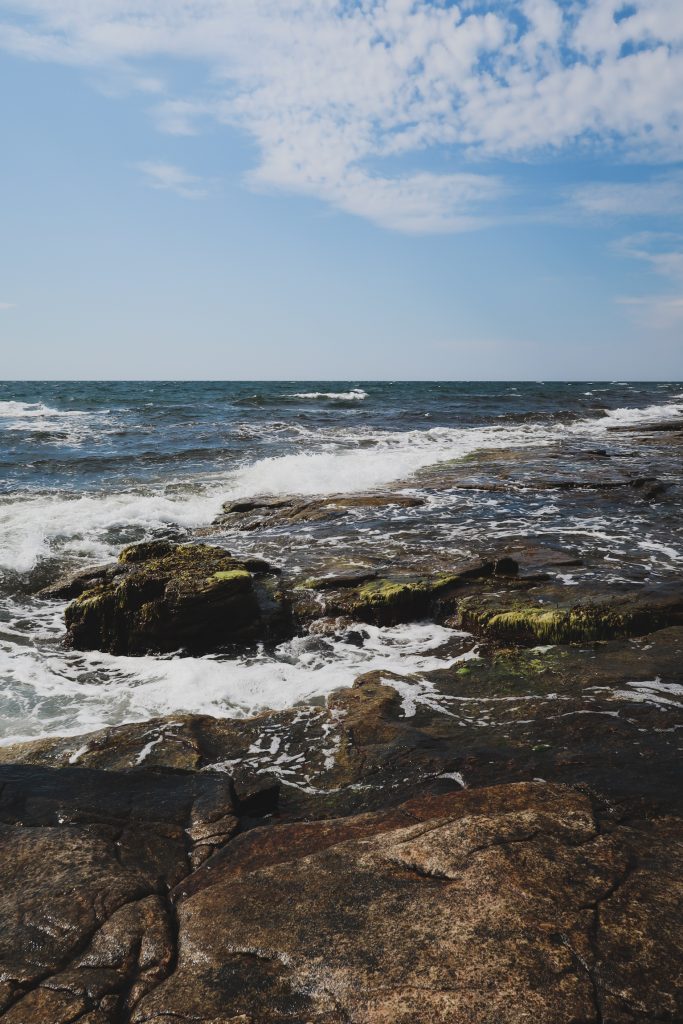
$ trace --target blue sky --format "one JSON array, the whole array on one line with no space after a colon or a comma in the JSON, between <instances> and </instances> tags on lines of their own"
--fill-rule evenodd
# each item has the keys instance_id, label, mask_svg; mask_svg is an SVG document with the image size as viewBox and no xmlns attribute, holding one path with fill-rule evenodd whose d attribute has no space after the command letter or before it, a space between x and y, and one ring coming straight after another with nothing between
<instances>
[{"instance_id":1,"label":"blue sky","mask_svg":"<svg viewBox=\"0 0 683 1024\"><path fill-rule=\"evenodd\" d=\"M93 0L0 0L0 94L2 106L2 256L0 264L0 375L4 378L611 378L683 378L683 4L677 0L467 0L459 5L435 0Z\"/></svg>"}]
</instances>

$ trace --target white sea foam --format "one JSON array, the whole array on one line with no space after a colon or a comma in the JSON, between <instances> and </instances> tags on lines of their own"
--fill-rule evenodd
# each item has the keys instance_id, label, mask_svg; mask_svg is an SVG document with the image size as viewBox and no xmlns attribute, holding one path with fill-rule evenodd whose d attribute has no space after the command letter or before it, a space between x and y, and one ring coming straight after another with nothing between
<instances>
[{"instance_id":1,"label":"white sea foam","mask_svg":"<svg viewBox=\"0 0 683 1024\"><path fill-rule=\"evenodd\" d=\"M654 404L643 408L623 407L607 411L604 416L599 419L583 420L573 426L574 432L603 432L614 426L634 426L650 424L669 419L675 419L683 416L683 395L675 397L674 401L661 404Z\"/></svg>"},{"instance_id":2,"label":"white sea foam","mask_svg":"<svg viewBox=\"0 0 683 1024\"><path fill-rule=\"evenodd\" d=\"M354 389L347 392L311 392L295 393L289 397L307 400L307 399L314 400L323 398L332 399L340 401L359 401L368 398L368 393L361 389Z\"/></svg>"},{"instance_id":3,"label":"white sea foam","mask_svg":"<svg viewBox=\"0 0 683 1024\"><path fill-rule=\"evenodd\" d=\"M511 428L500 426L476 428L435 428L402 432L359 431L326 446L326 450L299 452L288 455L263 459L236 472L229 482L231 495L242 497L257 494L282 494L319 495L333 493L359 493L407 478L421 469L463 457L481 448L502 449L552 443L553 435L544 426L530 424Z\"/></svg>"},{"instance_id":4,"label":"white sea foam","mask_svg":"<svg viewBox=\"0 0 683 1024\"><path fill-rule=\"evenodd\" d=\"M264 653L248 658L221 660L213 658L131 658L92 653L63 652L46 646L41 650L8 641L0 642L0 676L7 680L8 696L0 720L3 744L43 735L74 735L118 724L177 713L208 714L219 717L247 717L269 708L276 710L326 695L340 687L349 686L360 673L376 670L412 675L446 666L473 654L450 656L442 649L451 639L464 635L431 623L406 625L388 628L363 627L369 635L363 648L342 642L303 637L281 644L274 656Z\"/></svg>"},{"instance_id":5,"label":"white sea foam","mask_svg":"<svg viewBox=\"0 0 683 1024\"><path fill-rule=\"evenodd\" d=\"M201 489L186 493L170 493L165 489L143 493L130 491L103 494L31 496L0 502L0 569L28 572L40 561L55 554L91 560L108 558L119 549L126 531L150 531L174 524L189 528L209 523L218 511L223 500L262 495L321 495L340 492L359 493L409 477L424 467L464 456L480 447L506 448L512 445L546 444L550 440L546 428L527 425L510 430L500 426L476 429L436 428L425 431L395 432L370 431L329 435L323 439L324 449L262 459L228 474L206 476Z\"/></svg>"},{"instance_id":6,"label":"white sea foam","mask_svg":"<svg viewBox=\"0 0 683 1024\"><path fill-rule=\"evenodd\" d=\"M221 498L216 494L207 493L179 496L169 496L163 493L144 494L126 492L122 493L64 496L38 496L11 500L0 505L0 567L17 572L28 572L41 560L56 553L92 561L111 557L121 548L121 530L151 531L172 524L191 527L207 522L218 509Z\"/></svg>"},{"instance_id":7,"label":"white sea foam","mask_svg":"<svg viewBox=\"0 0 683 1024\"><path fill-rule=\"evenodd\" d=\"M109 410L100 410L96 413L79 410L60 410L41 403L29 403L11 400L1 400L0 405L0 429L4 432L28 435L55 435L55 440L77 445L82 441L92 436L94 430L102 431L105 427Z\"/></svg>"},{"instance_id":8,"label":"white sea foam","mask_svg":"<svg viewBox=\"0 0 683 1024\"><path fill-rule=\"evenodd\" d=\"M65 411L52 408L42 403L29 403L11 400L0 400L0 419L9 419L14 420L41 417L85 416L87 413L75 410L69 410Z\"/></svg>"},{"instance_id":9,"label":"white sea foam","mask_svg":"<svg viewBox=\"0 0 683 1024\"><path fill-rule=\"evenodd\" d=\"M399 432L364 430L310 434L310 443L318 448L259 460L229 473L205 477L201 489L192 493L138 492L21 498L0 504L0 567L24 573L45 558L57 553L93 560L110 557L121 544L121 531L150 531L175 523L190 528L208 523L217 512L222 500L264 495L321 495L333 493L360 493L401 481L430 466L461 458L479 449L504 449L553 444L569 434L589 436L604 434L609 424L653 421L683 413L683 404L668 403L643 409L619 409L602 418L585 420L570 426L527 423L467 428L436 428Z\"/></svg>"}]
</instances>

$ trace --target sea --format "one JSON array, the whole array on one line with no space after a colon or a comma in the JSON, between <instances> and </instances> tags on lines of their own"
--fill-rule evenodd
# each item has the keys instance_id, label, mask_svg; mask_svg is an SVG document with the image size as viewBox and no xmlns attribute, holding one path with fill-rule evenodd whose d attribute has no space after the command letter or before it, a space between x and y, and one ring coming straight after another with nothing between
<instances>
[{"instance_id":1,"label":"sea","mask_svg":"<svg viewBox=\"0 0 683 1024\"><path fill-rule=\"evenodd\" d=\"M460 489L448 485L448 468L467 462L475 471L480 453L548 452L548 471L559 447L569 454L595 451L607 443L615 457L631 435L610 429L683 417L683 385L679 382L206 382L0 382L0 744L57 735L76 735L121 723L186 712L238 717L318 700L369 670L398 672L419 681L421 674L477 652L454 647L450 630L432 623L367 629L364 644L308 635L269 648L198 658L176 655L134 658L70 651L63 644L63 602L41 599L36 592L65 572L114 559L123 545L149 538L200 539L222 544L235 554L261 554L288 572L369 566L400 568L403 563L446 566L528 535L595 557L618 575L630 564L635 579L676 577L683 567L683 522L677 509L644 502L625 508L557 497L547 488ZM215 535L205 532L226 501L262 496L320 496L381 491L389 488L425 498L416 508L367 509L323 523ZM676 454L659 445L657 476L681 477Z\"/></svg>"}]
</instances>

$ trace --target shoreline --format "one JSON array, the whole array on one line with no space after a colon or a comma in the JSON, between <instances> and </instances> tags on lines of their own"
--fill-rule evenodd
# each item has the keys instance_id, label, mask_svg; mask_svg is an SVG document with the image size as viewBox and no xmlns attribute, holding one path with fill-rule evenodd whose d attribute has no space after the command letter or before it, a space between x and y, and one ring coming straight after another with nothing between
<instances>
[{"instance_id":1,"label":"shoreline","mask_svg":"<svg viewBox=\"0 0 683 1024\"><path fill-rule=\"evenodd\" d=\"M193 656L171 664L248 665L262 646L296 652L371 651L393 637L395 660L288 706L240 718L181 712L79 734L0 747L3 965L0 1005L7 1024L147 1024L172 1019L191 1024L420 1024L540 1022L674 1020L683 1012L680 983L683 844L680 733L683 702L683 584L675 572L653 572L636 549L595 550L577 534L572 545L541 533L485 542L466 556L435 544L436 528L397 555L395 535L380 526L448 512L399 482L380 492L312 498L260 498L228 503L212 526L127 546L117 560L47 582L37 599L66 610L67 649L77 659L93 649L130 662L183 646ZM681 480L655 471L658 451L682 451L683 430L657 422L624 432L611 459L603 449L477 453L475 460L430 467L419 481L431 494L511 495L523 507L531 493L634 521L642 513L675 519ZM285 557L272 558L283 535L298 538ZM344 523L345 546L323 542Z\"/></svg>"}]
</instances>

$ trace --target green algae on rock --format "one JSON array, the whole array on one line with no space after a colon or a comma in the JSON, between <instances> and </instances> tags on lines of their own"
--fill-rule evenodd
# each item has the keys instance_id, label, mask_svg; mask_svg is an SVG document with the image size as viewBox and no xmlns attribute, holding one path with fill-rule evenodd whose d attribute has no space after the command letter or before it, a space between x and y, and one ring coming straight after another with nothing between
<instances>
[{"instance_id":1,"label":"green algae on rock","mask_svg":"<svg viewBox=\"0 0 683 1024\"><path fill-rule=\"evenodd\" d=\"M399 575L361 581L356 586L350 585L357 581L350 579L330 588L328 581L310 580L305 581L300 586L326 590L322 600L323 614L330 616L341 615L355 620L384 626L430 618L441 618L453 611L458 591L466 584L495 577L513 578L518 570L517 562L507 556L496 559L469 563L455 567L452 572L426 576ZM304 597L297 603L306 615L309 608ZM315 604L320 615L320 601Z\"/></svg>"},{"instance_id":2,"label":"green algae on rock","mask_svg":"<svg viewBox=\"0 0 683 1024\"><path fill-rule=\"evenodd\" d=\"M115 571L106 574L88 587L68 605L65 614L69 644L78 649L97 649L116 654L141 654L184 649L194 654L205 653L236 642L255 642L275 632L286 616L284 603L263 584L257 582L247 563L236 559L223 549L203 544L170 545L163 541L124 548ZM260 563L254 568L263 573L268 567Z\"/></svg>"},{"instance_id":3,"label":"green algae on rock","mask_svg":"<svg viewBox=\"0 0 683 1024\"><path fill-rule=\"evenodd\" d=\"M683 594L678 587L665 587L630 595L617 594L602 598L596 595L570 605L545 601L542 595L469 595L458 603L457 621L464 629L499 640L526 643L532 642L562 644L613 639L635 636L679 622L683 616Z\"/></svg>"}]
</instances>

